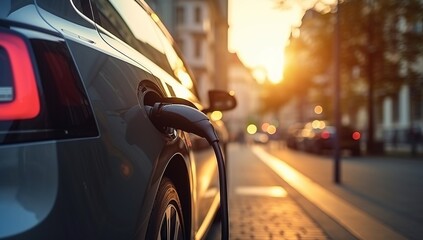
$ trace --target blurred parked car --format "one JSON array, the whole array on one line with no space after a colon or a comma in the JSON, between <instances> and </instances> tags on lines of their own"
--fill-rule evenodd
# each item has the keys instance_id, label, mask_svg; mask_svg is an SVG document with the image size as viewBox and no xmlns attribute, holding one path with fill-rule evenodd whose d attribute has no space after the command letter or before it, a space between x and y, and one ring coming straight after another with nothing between
<instances>
[{"instance_id":1,"label":"blurred parked car","mask_svg":"<svg viewBox=\"0 0 423 240\"><path fill-rule=\"evenodd\" d=\"M266 133L260 132L258 132L254 134L253 133L252 138L254 143L263 144L265 144L269 142L269 135Z\"/></svg>"},{"instance_id":2,"label":"blurred parked car","mask_svg":"<svg viewBox=\"0 0 423 240\"><path fill-rule=\"evenodd\" d=\"M311 152L320 154L326 151L333 150L335 145L335 138L336 130L335 126L330 125L325 121L316 120L312 122L306 123L297 136L297 143L298 148ZM350 155L357 156L361 154L360 147L360 140L361 136L360 132L354 129L350 126L344 125L340 127L339 144L340 150L346 150L350 151Z\"/></svg>"},{"instance_id":3,"label":"blurred parked car","mask_svg":"<svg viewBox=\"0 0 423 240\"><path fill-rule=\"evenodd\" d=\"M223 111L235 107L235 98L223 91L211 91L209 103L199 102L196 83L168 32L164 29L157 16L142 0L32 0L22 1L2 0L0 4L0 239L200 239L205 236L219 207L220 200L216 158L211 147L201 152L194 151L190 134L152 122L148 110L160 103L190 106L207 113L217 110ZM220 122L215 125L217 134L224 135L226 130Z\"/></svg>"},{"instance_id":4,"label":"blurred parked car","mask_svg":"<svg viewBox=\"0 0 423 240\"><path fill-rule=\"evenodd\" d=\"M302 128L303 130L304 124L302 123L293 123L288 129L286 133L286 146L289 148L294 149L298 149L299 133L300 135Z\"/></svg>"}]
</instances>

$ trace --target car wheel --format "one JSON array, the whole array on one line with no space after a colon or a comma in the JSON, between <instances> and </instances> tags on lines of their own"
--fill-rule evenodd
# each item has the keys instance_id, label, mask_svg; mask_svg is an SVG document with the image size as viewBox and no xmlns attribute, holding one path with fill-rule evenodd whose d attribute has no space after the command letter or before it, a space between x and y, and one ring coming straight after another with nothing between
<instances>
[{"instance_id":1,"label":"car wheel","mask_svg":"<svg viewBox=\"0 0 423 240\"><path fill-rule=\"evenodd\" d=\"M161 183L153 207L149 223L147 234L147 239L176 239L180 240L185 239L185 234L184 221L182 213L182 209L177 190L171 180L164 178Z\"/></svg>"}]
</instances>

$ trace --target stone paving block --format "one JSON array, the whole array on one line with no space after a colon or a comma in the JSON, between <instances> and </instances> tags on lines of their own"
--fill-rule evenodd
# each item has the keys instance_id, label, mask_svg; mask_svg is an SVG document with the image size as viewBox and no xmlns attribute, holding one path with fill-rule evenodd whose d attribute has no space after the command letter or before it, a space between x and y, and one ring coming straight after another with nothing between
<instances>
[{"instance_id":1,"label":"stone paving block","mask_svg":"<svg viewBox=\"0 0 423 240\"><path fill-rule=\"evenodd\" d=\"M323 240L329 238L318 226L312 219L307 216L303 210L299 207L295 201L288 197L280 198L257 196L232 196L230 202L230 219L231 239L240 239L244 240L253 239L276 239L299 240Z\"/></svg>"}]
</instances>

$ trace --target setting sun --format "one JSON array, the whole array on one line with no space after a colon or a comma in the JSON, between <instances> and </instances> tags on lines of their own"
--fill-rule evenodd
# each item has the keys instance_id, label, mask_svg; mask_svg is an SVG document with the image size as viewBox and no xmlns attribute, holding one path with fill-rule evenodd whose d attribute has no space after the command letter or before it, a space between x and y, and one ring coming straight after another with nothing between
<instances>
[{"instance_id":1,"label":"setting sun","mask_svg":"<svg viewBox=\"0 0 423 240\"><path fill-rule=\"evenodd\" d=\"M266 59L264 59L268 62L265 62L268 69L268 76L269 80L273 83L277 83L281 81L283 77L284 56L284 55L283 52L279 54L272 54L270 53L266 54Z\"/></svg>"},{"instance_id":2,"label":"setting sun","mask_svg":"<svg viewBox=\"0 0 423 240\"><path fill-rule=\"evenodd\" d=\"M266 79L273 83L281 82L283 77L284 55L284 51L292 26L298 25L301 19L301 15L294 10L289 11L276 7L276 1L246 0L229 0L229 51L237 53L243 63L249 68L254 69L255 79L260 82Z\"/></svg>"}]
</instances>

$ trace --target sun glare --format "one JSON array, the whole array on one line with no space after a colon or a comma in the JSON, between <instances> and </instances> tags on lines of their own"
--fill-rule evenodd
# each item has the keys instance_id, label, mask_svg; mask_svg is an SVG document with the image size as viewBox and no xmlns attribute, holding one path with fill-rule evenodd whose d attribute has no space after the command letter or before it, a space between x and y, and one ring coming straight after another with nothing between
<instances>
[{"instance_id":1,"label":"sun glare","mask_svg":"<svg viewBox=\"0 0 423 240\"><path fill-rule=\"evenodd\" d=\"M283 75L284 57L283 53L277 54L271 54L270 51L267 53L263 53L257 57L256 61L259 67L254 67L252 71L253 76L256 81L261 84L267 80L274 84L276 84L283 80Z\"/></svg>"},{"instance_id":2,"label":"sun glare","mask_svg":"<svg viewBox=\"0 0 423 240\"><path fill-rule=\"evenodd\" d=\"M270 55L270 58L268 64L267 62L268 72L268 77L271 82L276 84L283 80L283 75L284 57L283 53L278 54Z\"/></svg>"},{"instance_id":3,"label":"sun glare","mask_svg":"<svg viewBox=\"0 0 423 240\"><path fill-rule=\"evenodd\" d=\"M257 67L252 70L252 74L255 80L260 84L264 83L266 79L267 75L267 73L266 69L263 68L265 67Z\"/></svg>"},{"instance_id":4,"label":"sun glare","mask_svg":"<svg viewBox=\"0 0 423 240\"><path fill-rule=\"evenodd\" d=\"M243 63L250 69L264 68L265 72L265 76L263 78L263 72L259 72L253 71L254 77L259 83L265 80L275 84L283 80L284 50L293 25L297 24L298 20L298 16L290 11L284 11L275 7L274 1L246 0L229 0L229 10L229 51L237 53ZM240 5L244 6L242 8L236 7Z\"/></svg>"}]
</instances>

